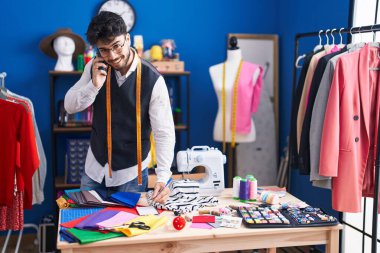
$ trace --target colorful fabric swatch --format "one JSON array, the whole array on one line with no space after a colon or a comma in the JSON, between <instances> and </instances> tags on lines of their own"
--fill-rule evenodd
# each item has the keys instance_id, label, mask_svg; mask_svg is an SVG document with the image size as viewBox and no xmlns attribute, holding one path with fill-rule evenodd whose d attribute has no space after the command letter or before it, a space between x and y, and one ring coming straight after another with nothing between
<instances>
[{"instance_id":1,"label":"colorful fabric swatch","mask_svg":"<svg viewBox=\"0 0 380 253\"><path fill-rule=\"evenodd\" d=\"M71 229L66 230L73 236L77 239L78 239L80 244L85 244L103 240L119 237L123 236L123 234L119 233L112 232L108 233L107 234L95 231L83 230L78 229L74 228L69 228Z\"/></svg>"},{"instance_id":2,"label":"colorful fabric swatch","mask_svg":"<svg viewBox=\"0 0 380 253\"><path fill-rule=\"evenodd\" d=\"M144 222L145 224L146 225L150 227L150 230L145 230L137 228L119 228L115 231L119 231L129 237L135 236L147 233L165 224L168 220L169 219L165 216L160 217L158 216L153 215L150 215L146 216L138 217L134 219L129 221L128 224L132 223L133 222Z\"/></svg>"},{"instance_id":3,"label":"colorful fabric swatch","mask_svg":"<svg viewBox=\"0 0 380 253\"><path fill-rule=\"evenodd\" d=\"M100 222L96 224L99 228L104 228L117 226L122 225L129 221L138 217L137 215L130 213L122 211L121 211L111 218L104 221Z\"/></svg>"},{"instance_id":4,"label":"colorful fabric swatch","mask_svg":"<svg viewBox=\"0 0 380 253\"><path fill-rule=\"evenodd\" d=\"M114 201L118 203L122 204L128 207L135 207L140 198L141 194L142 193L126 192L119 192L112 194L110 198Z\"/></svg>"},{"instance_id":5,"label":"colorful fabric swatch","mask_svg":"<svg viewBox=\"0 0 380 253\"><path fill-rule=\"evenodd\" d=\"M101 211L93 214L88 217L76 225L75 228L82 229L96 229L98 228L97 223L107 220L119 213L120 212L116 211L111 210L109 211Z\"/></svg>"},{"instance_id":6,"label":"colorful fabric swatch","mask_svg":"<svg viewBox=\"0 0 380 253\"><path fill-rule=\"evenodd\" d=\"M190 227L191 228L206 229L212 229L213 227L207 223L192 223Z\"/></svg>"}]
</instances>

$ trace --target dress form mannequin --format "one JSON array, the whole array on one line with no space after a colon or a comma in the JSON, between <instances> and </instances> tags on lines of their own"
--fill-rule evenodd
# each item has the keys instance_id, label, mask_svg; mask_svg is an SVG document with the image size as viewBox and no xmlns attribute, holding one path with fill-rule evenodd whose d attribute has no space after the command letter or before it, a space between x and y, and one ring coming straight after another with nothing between
<instances>
[{"instance_id":1,"label":"dress form mannequin","mask_svg":"<svg viewBox=\"0 0 380 253\"><path fill-rule=\"evenodd\" d=\"M55 66L55 70L58 71L73 71L74 67L72 61L72 57L75 50L75 44L73 39L69 37L65 36L61 36L55 39L54 38L53 47L58 57L57 62Z\"/></svg>"},{"instance_id":2,"label":"dress form mannequin","mask_svg":"<svg viewBox=\"0 0 380 253\"><path fill-rule=\"evenodd\" d=\"M225 128L225 142L232 142L232 133L230 125L232 113L232 104L233 88L239 65L242 59L242 53L237 44L236 38L232 37L230 41L230 47L227 51L227 57L226 61L210 67L209 70L211 78L218 100L218 110L214 125L213 137L215 141L223 142L223 114L222 97L223 75L223 65L225 64ZM252 126L250 132L246 134L235 133L235 143L252 142L256 140L256 132L253 120L251 118L251 124ZM257 78L259 77L260 72L258 69L252 73L253 83L256 83Z\"/></svg>"}]
</instances>

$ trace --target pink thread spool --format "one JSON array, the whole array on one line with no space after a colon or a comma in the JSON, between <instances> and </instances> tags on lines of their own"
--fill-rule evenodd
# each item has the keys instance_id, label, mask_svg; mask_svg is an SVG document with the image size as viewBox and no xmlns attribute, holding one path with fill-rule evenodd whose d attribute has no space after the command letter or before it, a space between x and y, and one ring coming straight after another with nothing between
<instances>
[{"instance_id":1,"label":"pink thread spool","mask_svg":"<svg viewBox=\"0 0 380 253\"><path fill-rule=\"evenodd\" d=\"M254 178L250 178L248 182L249 182L249 198L251 201L255 201L256 200L257 192L257 180Z\"/></svg>"}]
</instances>

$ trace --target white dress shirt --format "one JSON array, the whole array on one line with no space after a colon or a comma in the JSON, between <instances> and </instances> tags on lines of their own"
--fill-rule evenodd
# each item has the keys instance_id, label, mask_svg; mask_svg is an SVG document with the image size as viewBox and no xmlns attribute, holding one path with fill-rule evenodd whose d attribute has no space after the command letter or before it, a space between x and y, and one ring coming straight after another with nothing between
<instances>
[{"instance_id":1,"label":"white dress shirt","mask_svg":"<svg viewBox=\"0 0 380 253\"><path fill-rule=\"evenodd\" d=\"M157 175L157 182L167 183L172 174L170 170L174 155L175 136L175 132L171 107L167 87L164 79L161 75L154 85L149 106L149 113L150 121L155 141L157 165L155 171ZM84 71L80 79L74 86L70 88L65 97L64 104L66 111L70 114L81 111L92 105L99 91L92 82L91 75L92 59L85 67ZM108 170L108 163L103 166L96 160L90 147L87 154L85 165L85 171L88 176L100 184L105 176L105 185L109 187L122 185L136 178L138 174L137 164L133 166L116 171L112 171L112 177L109 177ZM126 75L122 76L120 72L115 70L117 82L119 86L129 84L124 84L125 80L136 70L138 61L135 53L134 58L130 67ZM150 161L151 157L149 153L142 163L142 168L146 169Z\"/></svg>"}]
</instances>

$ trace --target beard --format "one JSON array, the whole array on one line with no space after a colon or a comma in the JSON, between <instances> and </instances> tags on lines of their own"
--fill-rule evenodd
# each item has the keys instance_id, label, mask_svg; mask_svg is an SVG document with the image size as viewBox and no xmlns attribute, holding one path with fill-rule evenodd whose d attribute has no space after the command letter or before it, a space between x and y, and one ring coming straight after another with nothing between
<instances>
[{"instance_id":1,"label":"beard","mask_svg":"<svg viewBox=\"0 0 380 253\"><path fill-rule=\"evenodd\" d=\"M111 67L118 71L119 71L124 68L128 65L129 59L131 55L130 49L128 49L128 51L126 53L122 54L119 55L112 60L107 62Z\"/></svg>"}]
</instances>

